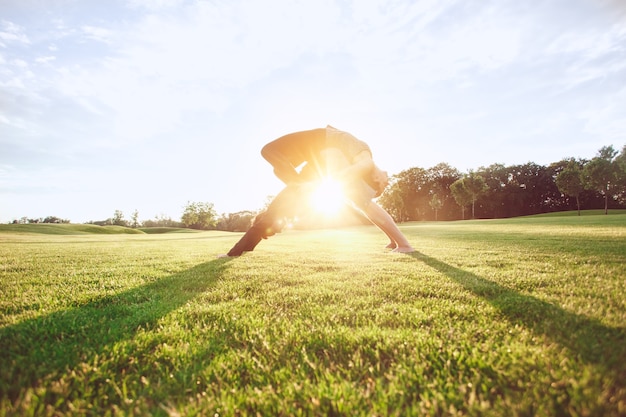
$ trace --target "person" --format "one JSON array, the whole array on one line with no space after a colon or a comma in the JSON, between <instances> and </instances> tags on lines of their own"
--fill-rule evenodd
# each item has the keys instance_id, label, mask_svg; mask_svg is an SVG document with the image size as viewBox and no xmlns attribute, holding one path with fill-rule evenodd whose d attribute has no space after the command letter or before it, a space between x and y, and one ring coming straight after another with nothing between
<instances>
[{"instance_id":1,"label":"person","mask_svg":"<svg viewBox=\"0 0 626 417\"><path fill-rule=\"evenodd\" d=\"M329 176L340 183L347 201L387 235L391 242L386 246L399 253L408 253L414 250L388 213L372 199L382 194L388 183L387 173L376 166L369 145L348 133L327 125L327 127L296 132L285 135L265 145L261 151L262 156L273 166L275 175L287 185L271 202L265 210L256 216L250 228L225 256L239 256L245 252L254 250L260 241L281 232L285 224L285 219L294 217L303 209L302 205L308 202L307 197L318 185L323 178Z\"/></svg>"}]
</instances>

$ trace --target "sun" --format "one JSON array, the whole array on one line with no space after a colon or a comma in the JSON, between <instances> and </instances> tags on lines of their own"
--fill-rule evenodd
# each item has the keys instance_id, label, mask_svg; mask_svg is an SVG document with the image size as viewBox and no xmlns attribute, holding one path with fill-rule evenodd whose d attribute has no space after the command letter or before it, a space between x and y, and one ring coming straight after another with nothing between
<instances>
[{"instance_id":1,"label":"sun","mask_svg":"<svg viewBox=\"0 0 626 417\"><path fill-rule=\"evenodd\" d=\"M329 177L327 177L320 181L318 186L311 196L311 204L314 209L319 212L326 215L333 215L338 213L344 204L344 194L340 183Z\"/></svg>"}]
</instances>

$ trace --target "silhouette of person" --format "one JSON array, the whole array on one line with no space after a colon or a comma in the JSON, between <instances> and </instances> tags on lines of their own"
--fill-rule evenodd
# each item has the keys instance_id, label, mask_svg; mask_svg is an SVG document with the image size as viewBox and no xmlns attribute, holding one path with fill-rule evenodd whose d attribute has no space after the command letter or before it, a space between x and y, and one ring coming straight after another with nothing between
<instances>
[{"instance_id":1,"label":"silhouette of person","mask_svg":"<svg viewBox=\"0 0 626 417\"><path fill-rule=\"evenodd\" d=\"M309 203L307 197L325 177L329 176L340 183L346 200L386 234L390 241L387 247L401 253L413 252L414 250L388 213L372 199L380 196L388 184L388 175L374 164L369 145L348 133L327 125L327 127L291 133L281 137L265 145L260 153L273 166L275 175L286 184L285 188L275 197L264 211L258 214L250 228L225 256L238 256L247 251L253 251L260 241L282 231L286 218L292 218L303 210L302 205Z\"/></svg>"}]
</instances>

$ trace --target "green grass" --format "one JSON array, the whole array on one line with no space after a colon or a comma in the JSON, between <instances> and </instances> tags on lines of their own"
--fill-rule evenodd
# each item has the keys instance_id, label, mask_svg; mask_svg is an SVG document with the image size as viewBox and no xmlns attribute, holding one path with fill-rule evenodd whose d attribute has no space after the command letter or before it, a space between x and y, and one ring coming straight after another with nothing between
<instances>
[{"instance_id":1,"label":"green grass","mask_svg":"<svg viewBox=\"0 0 626 417\"><path fill-rule=\"evenodd\" d=\"M138 228L143 232L149 234L153 234L174 233L195 233L199 231L191 229L186 228L166 227L149 227L147 228Z\"/></svg>"},{"instance_id":2,"label":"green grass","mask_svg":"<svg viewBox=\"0 0 626 417\"><path fill-rule=\"evenodd\" d=\"M575 210L571 211L567 211L547 213L540 214L526 217L554 217L575 216L579 216L578 212ZM596 209L592 210L581 210L580 216L589 216L604 215L604 209ZM621 215L626 214L626 209L609 209L607 215Z\"/></svg>"},{"instance_id":3,"label":"green grass","mask_svg":"<svg viewBox=\"0 0 626 417\"><path fill-rule=\"evenodd\" d=\"M407 256L384 251L384 235L369 225L335 230L289 231L262 242L256 251L238 258L218 259L241 235L220 232L119 235L53 235L7 232L0 234L0 415L340 415L623 416L626 412L626 214L526 218L480 221L409 223L400 226L419 252Z\"/></svg>"}]
</instances>

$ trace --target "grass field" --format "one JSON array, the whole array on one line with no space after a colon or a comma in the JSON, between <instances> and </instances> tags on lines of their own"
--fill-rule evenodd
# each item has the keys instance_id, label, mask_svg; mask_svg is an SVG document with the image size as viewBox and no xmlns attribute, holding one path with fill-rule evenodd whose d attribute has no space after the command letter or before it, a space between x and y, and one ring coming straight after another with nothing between
<instances>
[{"instance_id":1,"label":"grass field","mask_svg":"<svg viewBox=\"0 0 626 417\"><path fill-rule=\"evenodd\" d=\"M401 228L419 252L407 255L386 252L384 235L370 225L333 230L289 231L262 242L256 251L238 258L218 259L241 235L222 232L139 234L93 233L68 224L52 230L0 226L0 415L115 415L212 416L253 415L440 416L444 415L517 416L626 416L626 213L612 215L550 216L497 220L401 224Z\"/></svg>"}]
</instances>

